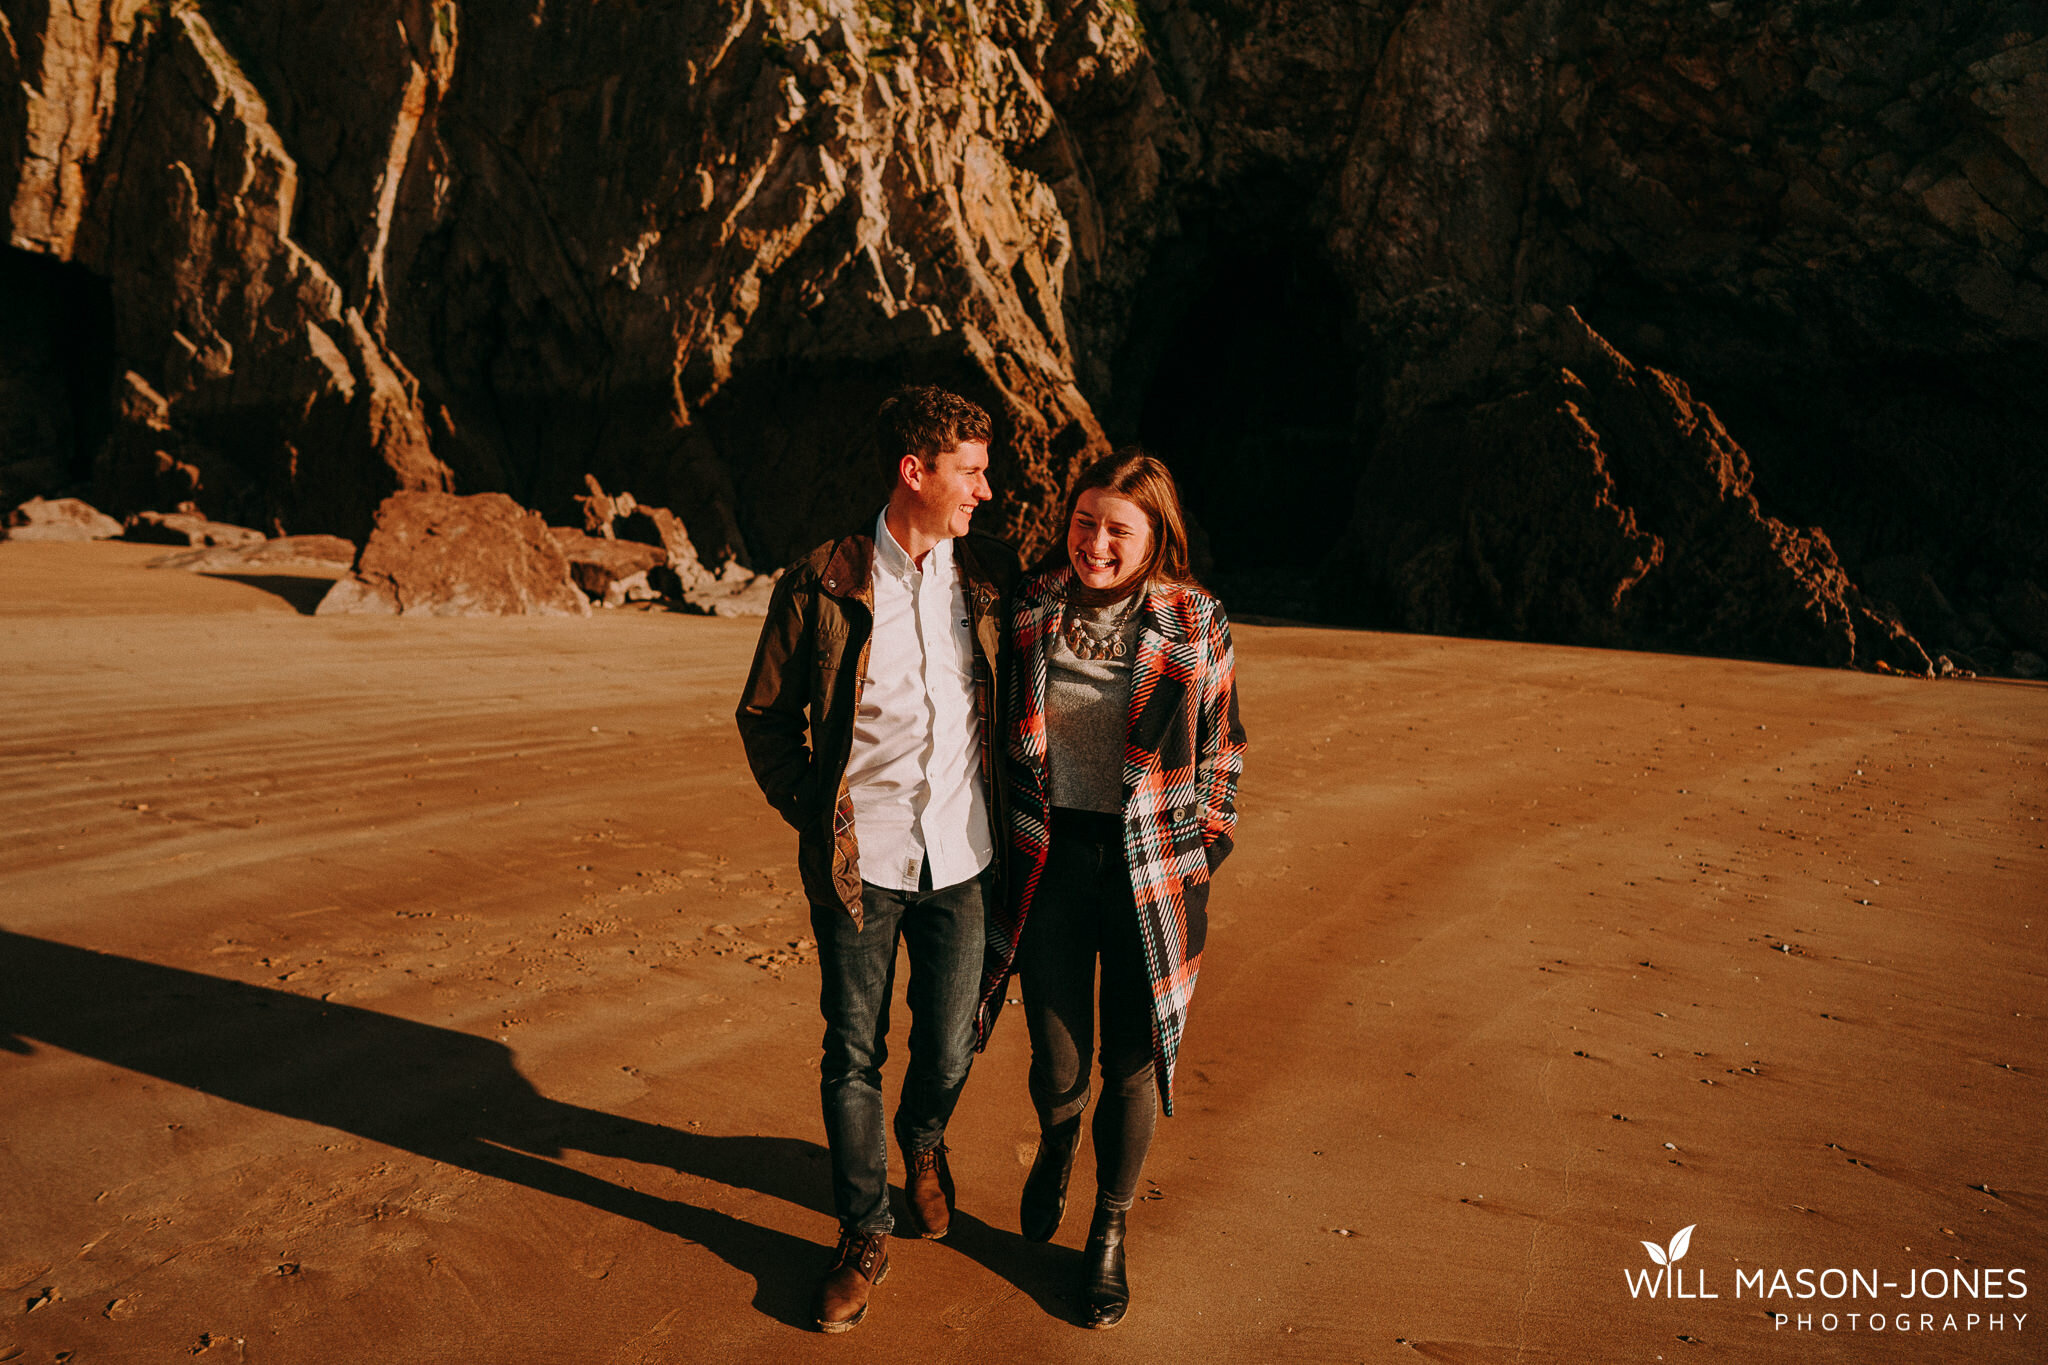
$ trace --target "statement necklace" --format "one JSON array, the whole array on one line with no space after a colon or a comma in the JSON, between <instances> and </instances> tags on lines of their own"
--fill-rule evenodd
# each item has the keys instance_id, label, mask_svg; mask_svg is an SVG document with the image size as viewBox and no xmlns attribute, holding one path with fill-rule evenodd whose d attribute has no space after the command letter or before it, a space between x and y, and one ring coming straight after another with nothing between
<instances>
[{"instance_id":1,"label":"statement necklace","mask_svg":"<svg viewBox=\"0 0 2048 1365\"><path fill-rule=\"evenodd\" d=\"M1077 658L1085 661L1120 660L1126 655L1125 629L1143 595L1142 590L1133 590L1121 611L1112 619L1104 633L1098 634L1084 625L1079 616L1079 606L1070 591L1065 604L1063 635L1068 648Z\"/></svg>"}]
</instances>

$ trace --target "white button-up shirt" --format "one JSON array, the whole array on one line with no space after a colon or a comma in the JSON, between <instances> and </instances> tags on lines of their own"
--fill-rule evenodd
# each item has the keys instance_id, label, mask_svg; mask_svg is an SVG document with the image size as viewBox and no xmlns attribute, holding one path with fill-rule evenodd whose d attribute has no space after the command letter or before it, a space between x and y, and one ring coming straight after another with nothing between
<instances>
[{"instance_id":1,"label":"white button-up shirt","mask_svg":"<svg viewBox=\"0 0 2048 1365\"><path fill-rule=\"evenodd\" d=\"M975 708L973 627L966 592L949 539L939 541L928 553L921 571L888 529L885 510L875 524L872 579L874 623L846 775L853 806L861 879L879 887L914 892L927 858L933 888L949 887L975 876L989 864L994 853L980 757L980 721Z\"/></svg>"}]
</instances>

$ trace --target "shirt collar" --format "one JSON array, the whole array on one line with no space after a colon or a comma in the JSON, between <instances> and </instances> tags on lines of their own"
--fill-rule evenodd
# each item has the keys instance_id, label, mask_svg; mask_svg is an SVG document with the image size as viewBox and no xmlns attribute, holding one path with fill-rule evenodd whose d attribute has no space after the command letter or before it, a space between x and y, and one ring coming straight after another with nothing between
<instances>
[{"instance_id":1,"label":"shirt collar","mask_svg":"<svg viewBox=\"0 0 2048 1365\"><path fill-rule=\"evenodd\" d=\"M886 523L886 505L875 522L876 568L887 572L897 579L908 581L918 570L908 553L897 541ZM925 570L943 572L951 565L953 552L952 540L941 538L927 555Z\"/></svg>"}]
</instances>

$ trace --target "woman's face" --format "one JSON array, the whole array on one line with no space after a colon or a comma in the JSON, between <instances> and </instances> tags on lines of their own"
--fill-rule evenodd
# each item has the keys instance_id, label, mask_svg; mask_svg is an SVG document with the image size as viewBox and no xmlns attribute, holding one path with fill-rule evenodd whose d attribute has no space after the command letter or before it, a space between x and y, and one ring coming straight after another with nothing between
<instances>
[{"instance_id":1,"label":"woman's face","mask_svg":"<svg viewBox=\"0 0 2048 1365\"><path fill-rule=\"evenodd\" d=\"M1091 590L1109 590L1133 584L1144 571L1151 554L1152 530L1146 514L1135 502L1103 489L1090 489L1079 495L1067 536L1070 560L1079 580Z\"/></svg>"}]
</instances>

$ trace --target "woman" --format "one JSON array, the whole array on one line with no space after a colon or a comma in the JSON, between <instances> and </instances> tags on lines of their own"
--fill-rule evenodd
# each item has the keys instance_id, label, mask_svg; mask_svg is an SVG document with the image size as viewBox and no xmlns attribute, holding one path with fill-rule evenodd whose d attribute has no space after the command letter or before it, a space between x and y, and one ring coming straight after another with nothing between
<instances>
[{"instance_id":1,"label":"woman","mask_svg":"<svg viewBox=\"0 0 2048 1365\"><path fill-rule=\"evenodd\" d=\"M1065 550L1022 584L1012 614L1014 684L1008 730L1011 859L1008 910L991 916L989 961L977 1030L984 1046L1012 971L1019 973L1032 1053L1028 1087L1042 1128L1038 1153L1021 1195L1021 1226L1033 1240L1049 1241L1059 1226L1089 1094L1090 1054L1096 1047L1095 969L1100 958L1100 1059L1103 1093L1092 1124L1099 1193L1083 1257L1087 1326L1106 1329L1121 1320L1129 1301L1122 1236L1161 1101L1172 1114L1172 1074L1205 937L1208 882L1230 848L1244 739L1235 699L1231 643L1224 611L1191 577L1185 523L1174 482L1162 463L1138 451L1105 458L1082 474L1069 506Z\"/></svg>"}]
</instances>

